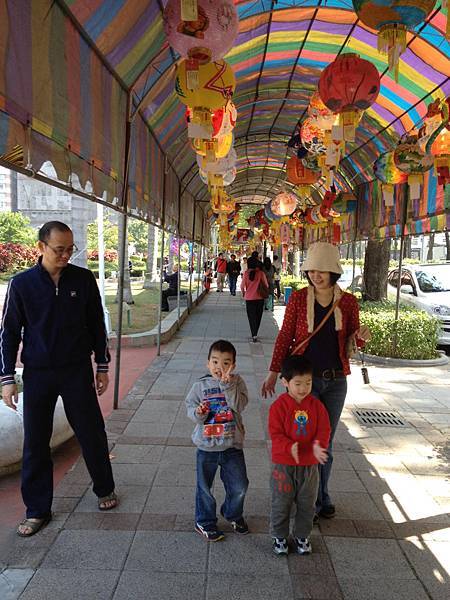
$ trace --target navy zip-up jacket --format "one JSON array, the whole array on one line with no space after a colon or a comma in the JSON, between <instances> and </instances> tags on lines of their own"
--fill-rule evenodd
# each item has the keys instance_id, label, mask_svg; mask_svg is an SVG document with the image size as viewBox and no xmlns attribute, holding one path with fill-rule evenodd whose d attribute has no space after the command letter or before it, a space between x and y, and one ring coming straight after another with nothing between
<instances>
[{"instance_id":1,"label":"navy zip-up jacket","mask_svg":"<svg viewBox=\"0 0 450 600\"><path fill-rule=\"evenodd\" d=\"M99 292L94 275L86 269L69 264L62 270L57 287L39 259L38 264L32 268L15 276L10 280L5 300L0 331L0 377L3 385L14 383L15 367L19 345L23 341L21 360L26 367L39 368L51 368L69 366L89 360L93 351L98 371L107 372L110 359L103 309Z\"/></svg>"}]
</instances>

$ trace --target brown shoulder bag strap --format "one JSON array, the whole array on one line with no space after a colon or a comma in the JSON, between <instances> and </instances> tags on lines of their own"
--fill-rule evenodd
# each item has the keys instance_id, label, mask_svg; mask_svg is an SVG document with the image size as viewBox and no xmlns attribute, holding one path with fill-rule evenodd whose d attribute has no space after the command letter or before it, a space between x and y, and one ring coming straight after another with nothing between
<instances>
[{"instance_id":1,"label":"brown shoulder bag strap","mask_svg":"<svg viewBox=\"0 0 450 600\"><path fill-rule=\"evenodd\" d=\"M339 303L341 298L338 298L334 303L328 312L319 324L311 334L301 342L295 346L290 355L295 355L298 351L304 345L311 340L313 336L317 334L319 330L323 327L326 322L330 317Z\"/></svg>"}]
</instances>

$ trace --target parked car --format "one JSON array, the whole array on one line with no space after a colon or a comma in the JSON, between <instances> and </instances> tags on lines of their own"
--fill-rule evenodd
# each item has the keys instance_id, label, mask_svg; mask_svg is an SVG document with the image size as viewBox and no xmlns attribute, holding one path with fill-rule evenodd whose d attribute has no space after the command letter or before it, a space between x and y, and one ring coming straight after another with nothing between
<instances>
[{"instance_id":1,"label":"parked car","mask_svg":"<svg viewBox=\"0 0 450 600\"><path fill-rule=\"evenodd\" d=\"M402 272L400 284L400 302L421 309L438 318L441 322L441 331L438 342L443 345L450 345L450 263L443 264L409 265L402 268ZM388 299L396 301L397 287L399 283L399 269L397 268L389 272L387 289Z\"/></svg>"}]
</instances>

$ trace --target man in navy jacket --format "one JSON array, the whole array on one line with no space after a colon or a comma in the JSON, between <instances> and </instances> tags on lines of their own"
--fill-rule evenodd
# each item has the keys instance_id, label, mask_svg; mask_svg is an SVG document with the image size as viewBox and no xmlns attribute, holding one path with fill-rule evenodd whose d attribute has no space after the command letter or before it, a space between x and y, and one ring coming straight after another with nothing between
<instances>
[{"instance_id":1,"label":"man in navy jacket","mask_svg":"<svg viewBox=\"0 0 450 600\"><path fill-rule=\"evenodd\" d=\"M104 424L97 397L106 391L108 384L108 366L110 359L102 305L95 277L87 270L68 263L75 248L72 231L64 223L53 221L43 225L39 231L39 248L41 255L37 265L11 279L6 294L0 331L0 372L3 399L6 405L15 410L18 396L14 377L18 348L22 341L21 360L24 364L23 379L23 406L24 440L22 474L22 496L27 509L26 518L19 526L17 532L22 538L32 535L50 521L53 493L53 469L49 444L52 432L54 410L58 395L62 397L67 418L80 444L86 464L93 482L93 491L98 497L98 508L103 511L114 508L117 504ZM98 371L94 379L91 358L93 352Z\"/></svg>"}]
</instances>

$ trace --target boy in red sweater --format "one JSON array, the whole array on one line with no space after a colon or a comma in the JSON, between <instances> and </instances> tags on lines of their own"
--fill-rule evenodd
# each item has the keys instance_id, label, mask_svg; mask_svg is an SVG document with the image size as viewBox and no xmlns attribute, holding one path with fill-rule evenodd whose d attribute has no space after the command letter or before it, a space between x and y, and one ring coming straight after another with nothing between
<instances>
[{"instance_id":1,"label":"boy in red sweater","mask_svg":"<svg viewBox=\"0 0 450 600\"><path fill-rule=\"evenodd\" d=\"M293 534L296 552L300 554L309 554L312 550L309 538L312 529L319 482L318 463L323 464L327 461L327 451L331 430L327 411L321 402L311 394L313 369L311 364L304 356L293 355L283 361L281 375L283 384L288 391L280 395L270 407L269 416L269 431L272 442L272 456L273 468L271 480L272 497L271 516L271 533L273 540L273 552L278 555L288 555L289 518L292 504L296 505L295 521Z\"/></svg>"}]
</instances>

